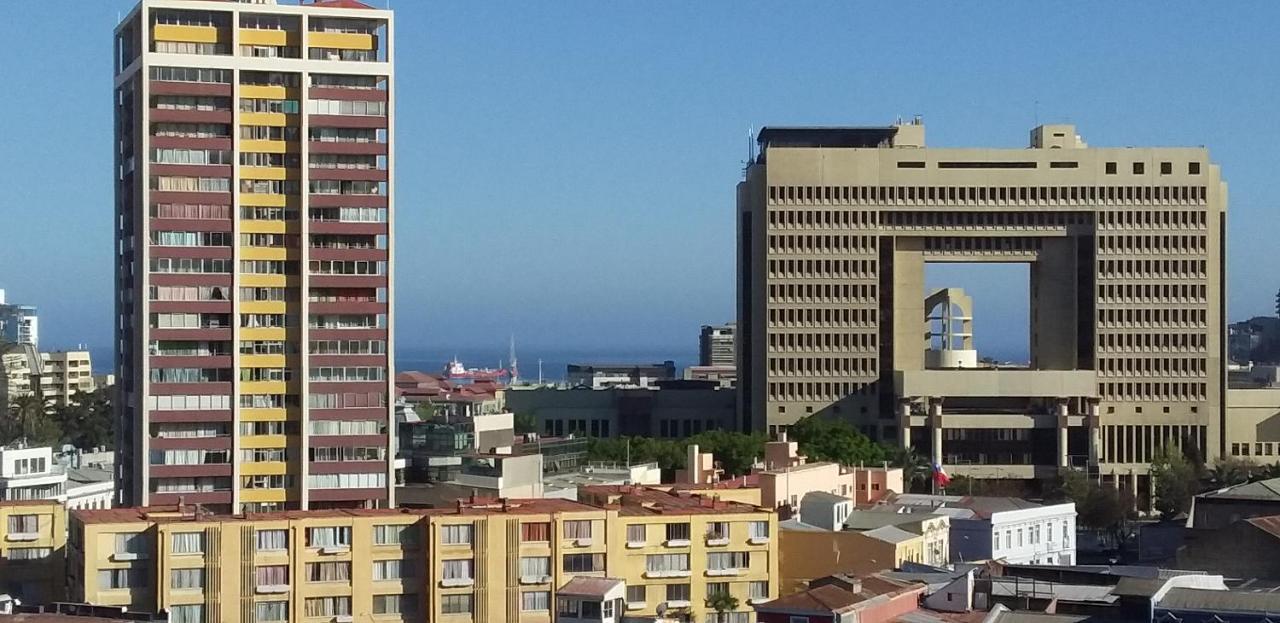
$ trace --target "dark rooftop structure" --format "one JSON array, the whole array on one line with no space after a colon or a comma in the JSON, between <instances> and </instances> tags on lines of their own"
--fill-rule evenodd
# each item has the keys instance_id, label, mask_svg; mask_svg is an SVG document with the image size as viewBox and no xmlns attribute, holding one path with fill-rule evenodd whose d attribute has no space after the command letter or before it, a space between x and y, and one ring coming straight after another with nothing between
<instances>
[{"instance_id":1,"label":"dark rooftop structure","mask_svg":"<svg viewBox=\"0 0 1280 623\"><path fill-rule=\"evenodd\" d=\"M889 147L898 131L896 126L869 127L816 126L812 127L780 126L776 127L766 126L760 130L757 139L762 159L765 148L772 147L823 148L872 148Z\"/></svg>"}]
</instances>

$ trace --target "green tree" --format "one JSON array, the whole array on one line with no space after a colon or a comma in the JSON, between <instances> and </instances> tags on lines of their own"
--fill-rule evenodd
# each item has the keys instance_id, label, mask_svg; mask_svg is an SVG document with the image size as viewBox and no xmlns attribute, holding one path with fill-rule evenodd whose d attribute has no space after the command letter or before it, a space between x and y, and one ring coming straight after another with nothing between
<instances>
[{"instance_id":1,"label":"green tree","mask_svg":"<svg viewBox=\"0 0 1280 623\"><path fill-rule=\"evenodd\" d=\"M847 465L870 464L881 464L889 459L887 449L859 432L848 421L810 416L798 421L788 429L788 438L798 443L800 453L806 456L813 461L830 461Z\"/></svg>"},{"instance_id":2,"label":"green tree","mask_svg":"<svg viewBox=\"0 0 1280 623\"><path fill-rule=\"evenodd\" d=\"M100 388L92 392L76 394L72 403L53 409L53 417L65 434L65 441L83 450L97 447L112 448L114 443L115 417L110 388Z\"/></svg>"},{"instance_id":3,"label":"green tree","mask_svg":"<svg viewBox=\"0 0 1280 623\"><path fill-rule=\"evenodd\" d=\"M716 461L724 472L725 476L732 477L748 474L756 460L763 455L765 439L762 434L748 434L734 431L708 430L679 443L683 446L690 444L698 444L700 452L709 452L713 454Z\"/></svg>"},{"instance_id":4,"label":"green tree","mask_svg":"<svg viewBox=\"0 0 1280 623\"><path fill-rule=\"evenodd\" d=\"M718 591L708 596L706 605L722 617L726 613L736 610L739 605L739 600L728 592Z\"/></svg>"},{"instance_id":5,"label":"green tree","mask_svg":"<svg viewBox=\"0 0 1280 623\"><path fill-rule=\"evenodd\" d=\"M528 414L518 413L514 415L514 432L518 434L537 433L537 422L535 418Z\"/></svg>"},{"instance_id":6,"label":"green tree","mask_svg":"<svg viewBox=\"0 0 1280 623\"><path fill-rule=\"evenodd\" d=\"M1258 465L1239 457L1224 457L1217 460L1207 473L1207 485L1216 488L1221 488L1246 483L1261 477L1265 470L1263 466Z\"/></svg>"},{"instance_id":7,"label":"green tree","mask_svg":"<svg viewBox=\"0 0 1280 623\"><path fill-rule=\"evenodd\" d=\"M1189 461L1182 453L1171 447L1166 447L1159 452L1151 465L1150 473L1154 483L1154 506L1164 519L1172 519L1188 511L1193 497L1199 490L1200 479L1195 465Z\"/></svg>"},{"instance_id":8,"label":"green tree","mask_svg":"<svg viewBox=\"0 0 1280 623\"><path fill-rule=\"evenodd\" d=\"M904 485L908 490L920 492L928 490L932 472L928 460L913 448L894 447L889 449L892 458L890 462L893 466L902 468Z\"/></svg>"}]
</instances>

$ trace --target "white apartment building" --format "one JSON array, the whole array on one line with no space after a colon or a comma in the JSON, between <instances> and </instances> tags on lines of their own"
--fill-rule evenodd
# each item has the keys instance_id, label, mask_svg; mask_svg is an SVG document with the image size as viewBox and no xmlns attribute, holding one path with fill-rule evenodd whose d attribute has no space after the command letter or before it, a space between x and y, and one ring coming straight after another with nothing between
<instances>
[{"instance_id":1,"label":"white apartment building","mask_svg":"<svg viewBox=\"0 0 1280 623\"><path fill-rule=\"evenodd\" d=\"M16 447L0 448L0 502L35 500L56 500L64 503L67 508L110 508L115 486L108 470L79 470L65 467L55 459L53 449L49 447Z\"/></svg>"}]
</instances>

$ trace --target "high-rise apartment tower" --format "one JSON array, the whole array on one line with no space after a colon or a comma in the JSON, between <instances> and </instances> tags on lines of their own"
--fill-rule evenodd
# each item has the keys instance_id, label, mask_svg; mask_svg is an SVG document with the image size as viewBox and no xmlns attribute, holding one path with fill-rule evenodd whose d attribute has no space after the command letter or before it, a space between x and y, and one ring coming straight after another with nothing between
<instances>
[{"instance_id":1,"label":"high-rise apartment tower","mask_svg":"<svg viewBox=\"0 0 1280 623\"><path fill-rule=\"evenodd\" d=\"M184 502L229 512L336 507L386 507L393 503L394 469L391 399L393 323L391 254L393 219L393 16L353 0L319 0L297 4L187 0L144 0L115 28L114 83L117 284L118 470L124 504L147 505Z\"/></svg>"},{"instance_id":2,"label":"high-rise apartment tower","mask_svg":"<svg viewBox=\"0 0 1280 623\"><path fill-rule=\"evenodd\" d=\"M735 343L736 324L732 323L724 325L703 325L700 330L699 345L699 366L736 366Z\"/></svg>"},{"instance_id":3,"label":"high-rise apartment tower","mask_svg":"<svg viewBox=\"0 0 1280 623\"><path fill-rule=\"evenodd\" d=\"M1032 130L1029 149L925 148L922 123L870 128L765 128L738 192L740 402L744 428L775 431L813 413L845 418L872 436L915 448L954 474L1006 479L1049 479L1063 469L1083 469L1142 495L1148 490L1147 469L1155 453L1165 446L1195 451L1210 459L1222 451L1225 375L1224 266L1226 186L1204 148L1088 148L1070 125L1045 125ZM972 347L970 297L958 288L924 289L925 266L932 263L1019 263L1027 266L1030 365L1013 368L979 364ZM979 300L971 304L978 314L999 315Z\"/></svg>"}]
</instances>

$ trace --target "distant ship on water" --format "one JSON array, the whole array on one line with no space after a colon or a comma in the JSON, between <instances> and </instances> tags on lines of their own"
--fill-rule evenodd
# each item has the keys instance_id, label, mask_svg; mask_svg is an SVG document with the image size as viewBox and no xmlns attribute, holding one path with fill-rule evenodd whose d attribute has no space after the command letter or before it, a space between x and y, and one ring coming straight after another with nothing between
<instances>
[{"instance_id":1,"label":"distant ship on water","mask_svg":"<svg viewBox=\"0 0 1280 623\"><path fill-rule=\"evenodd\" d=\"M487 381L498 381L508 379L513 376L507 368L468 368L455 357L445 367L443 373L444 377L450 380Z\"/></svg>"}]
</instances>

